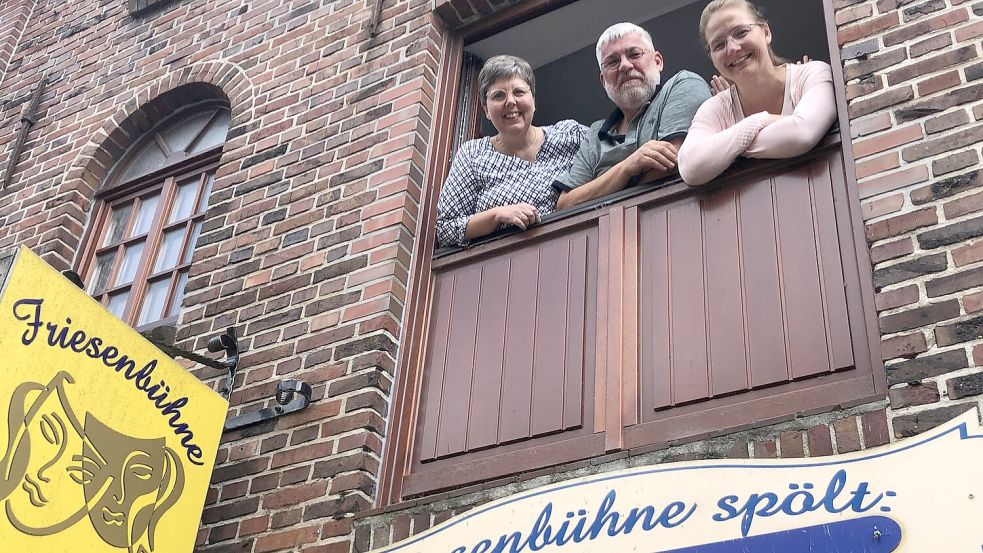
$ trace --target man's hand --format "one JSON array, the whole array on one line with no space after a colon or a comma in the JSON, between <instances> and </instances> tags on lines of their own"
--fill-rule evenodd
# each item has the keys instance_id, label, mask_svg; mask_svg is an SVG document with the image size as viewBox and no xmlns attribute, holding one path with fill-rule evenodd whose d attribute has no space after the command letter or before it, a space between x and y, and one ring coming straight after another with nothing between
<instances>
[{"instance_id":1,"label":"man's hand","mask_svg":"<svg viewBox=\"0 0 983 553\"><path fill-rule=\"evenodd\" d=\"M636 176L648 173L652 171L666 172L670 171L676 167L677 155L678 151L676 146L670 142L650 140L640 147L624 161L627 173L631 176Z\"/></svg>"},{"instance_id":2,"label":"man's hand","mask_svg":"<svg viewBox=\"0 0 983 553\"><path fill-rule=\"evenodd\" d=\"M526 203L520 203L493 208L494 218L496 225L512 225L524 230L530 226L540 221L540 216L537 208L530 204Z\"/></svg>"}]
</instances>

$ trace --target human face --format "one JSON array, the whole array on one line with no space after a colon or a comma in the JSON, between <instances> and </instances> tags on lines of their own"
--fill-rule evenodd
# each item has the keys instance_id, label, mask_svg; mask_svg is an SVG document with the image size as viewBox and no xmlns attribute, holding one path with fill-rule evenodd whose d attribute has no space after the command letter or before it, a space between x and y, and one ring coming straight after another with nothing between
<instances>
[{"instance_id":1,"label":"human face","mask_svg":"<svg viewBox=\"0 0 983 553\"><path fill-rule=\"evenodd\" d=\"M103 424L92 416L87 414L85 426L86 440L83 449L82 469L80 479L83 486L86 502L90 505L89 518L98 535L106 542L116 547L129 547L131 538L142 535L154 506L153 501L162 483L165 462L164 439L149 440L136 438L121 434Z\"/></svg>"},{"instance_id":2,"label":"human face","mask_svg":"<svg viewBox=\"0 0 983 553\"><path fill-rule=\"evenodd\" d=\"M630 33L601 47L601 68L600 79L610 99L621 109L635 110L641 107L654 93L660 82L662 69L664 65L661 53L652 50L637 33Z\"/></svg>"},{"instance_id":3,"label":"human face","mask_svg":"<svg viewBox=\"0 0 983 553\"><path fill-rule=\"evenodd\" d=\"M708 22L705 38L712 63L720 75L735 82L739 82L762 71L770 70L773 66L769 52L772 36L768 25L757 22L747 10L737 7L720 10L712 15Z\"/></svg>"},{"instance_id":4,"label":"human face","mask_svg":"<svg viewBox=\"0 0 983 553\"><path fill-rule=\"evenodd\" d=\"M522 78L515 77L508 79L501 79L493 83L488 89L485 100L485 114L499 133L522 135L526 133L531 125L535 111L535 100L528 83Z\"/></svg>"},{"instance_id":5,"label":"human face","mask_svg":"<svg viewBox=\"0 0 983 553\"><path fill-rule=\"evenodd\" d=\"M55 383L41 393L23 419L22 432L17 433L11 464L20 468L11 476L22 479L7 499L6 508L12 523L21 530L31 533L47 534L65 528L78 520L84 511L84 500L80 490L71 477L72 455L81 449L82 438L57 378Z\"/></svg>"}]
</instances>

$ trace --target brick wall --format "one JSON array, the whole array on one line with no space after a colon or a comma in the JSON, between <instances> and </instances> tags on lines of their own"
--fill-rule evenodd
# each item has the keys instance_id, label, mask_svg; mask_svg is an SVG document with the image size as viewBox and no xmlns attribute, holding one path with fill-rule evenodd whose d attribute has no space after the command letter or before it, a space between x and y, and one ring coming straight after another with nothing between
<instances>
[{"instance_id":1,"label":"brick wall","mask_svg":"<svg viewBox=\"0 0 983 553\"><path fill-rule=\"evenodd\" d=\"M98 189L115 159L153 121L181 104L208 98L224 99L231 109L232 119L177 328L177 346L204 352L207 338L235 325L243 351L230 416L271 405L277 381L286 378L302 379L314 387L310 408L281 420L224 435L198 539L200 552L348 551L353 512L369 507L374 494L405 293L432 110L440 37L427 0L385 0L375 36L370 36L377 0L237 1L179 0L134 17L125 0L88 0L40 3L28 19L30 2L14 1L0 4L0 134L0 163L10 154L20 115L42 73L50 80L10 187L0 192L0 247L26 244L59 269L73 267ZM186 365L216 388L222 385L219 371ZM23 27L23 39L10 32Z\"/></svg>"},{"instance_id":2,"label":"brick wall","mask_svg":"<svg viewBox=\"0 0 983 553\"><path fill-rule=\"evenodd\" d=\"M983 212L981 149L983 142L983 60L979 38L983 37L983 2L956 0L907 1L903 0L836 0L836 5L850 113L859 190L873 265L884 357L890 386L890 415L895 438L910 436L945 421L970 404L978 404L983 387L980 341L983 336L983 291L983 241Z\"/></svg>"},{"instance_id":3,"label":"brick wall","mask_svg":"<svg viewBox=\"0 0 983 553\"><path fill-rule=\"evenodd\" d=\"M8 0L0 4L0 84L4 81L10 63L14 53L22 37L24 29L35 4L35 0Z\"/></svg>"}]
</instances>

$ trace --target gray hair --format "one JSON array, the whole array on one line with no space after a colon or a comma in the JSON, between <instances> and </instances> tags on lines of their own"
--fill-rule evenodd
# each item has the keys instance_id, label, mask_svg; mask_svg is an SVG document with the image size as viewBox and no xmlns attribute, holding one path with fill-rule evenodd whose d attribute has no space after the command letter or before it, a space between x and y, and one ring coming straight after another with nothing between
<instances>
[{"instance_id":1,"label":"gray hair","mask_svg":"<svg viewBox=\"0 0 983 553\"><path fill-rule=\"evenodd\" d=\"M639 26L629 22L621 22L613 25L607 28L602 34L598 40L596 47L596 55L599 67L602 65L602 48L606 45L623 37L628 34L634 33L639 35L647 46L653 51L655 51L653 40L649 32Z\"/></svg>"},{"instance_id":2,"label":"gray hair","mask_svg":"<svg viewBox=\"0 0 983 553\"><path fill-rule=\"evenodd\" d=\"M487 60L479 73L479 91L481 106L487 106L487 100L486 95L490 86L499 80L517 78L524 80L528 85L533 97L536 93L535 76L529 63L518 57L510 55L497 55Z\"/></svg>"}]
</instances>

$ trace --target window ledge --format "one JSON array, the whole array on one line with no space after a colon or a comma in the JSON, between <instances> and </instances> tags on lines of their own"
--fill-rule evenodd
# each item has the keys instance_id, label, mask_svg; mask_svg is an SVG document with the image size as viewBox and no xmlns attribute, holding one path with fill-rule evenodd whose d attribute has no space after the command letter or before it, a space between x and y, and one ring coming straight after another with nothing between
<instances>
[{"instance_id":1,"label":"window ledge","mask_svg":"<svg viewBox=\"0 0 983 553\"><path fill-rule=\"evenodd\" d=\"M628 188L583 204L552 213L544 217L541 223L527 230L502 230L473 241L468 247L445 247L436 249L433 258L441 261L434 265L442 266L471 256L465 252L476 250L484 251L491 248L490 244L500 242L505 246L517 241L550 233L555 229L579 223L585 214L597 213L611 205L643 196L645 201L656 201L663 203L737 184L749 175L768 172L779 172L816 158L835 148L841 147L841 135L835 127L812 151L795 158L767 160L740 158L722 175L710 183L699 187L688 186L678 175Z\"/></svg>"}]
</instances>

